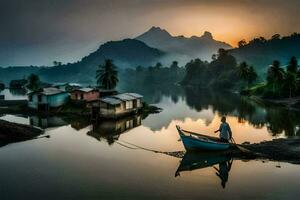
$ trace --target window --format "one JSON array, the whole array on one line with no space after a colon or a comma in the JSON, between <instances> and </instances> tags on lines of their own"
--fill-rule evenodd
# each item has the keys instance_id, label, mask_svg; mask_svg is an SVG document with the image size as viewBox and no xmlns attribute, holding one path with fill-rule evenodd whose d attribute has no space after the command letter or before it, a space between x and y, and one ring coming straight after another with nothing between
<instances>
[{"instance_id":1,"label":"window","mask_svg":"<svg viewBox=\"0 0 300 200\"><path fill-rule=\"evenodd\" d=\"M125 105L125 109L132 109L133 107L133 101L126 101Z\"/></svg>"},{"instance_id":2,"label":"window","mask_svg":"<svg viewBox=\"0 0 300 200\"><path fill-rule=\"evenodd\" d=\"M128 129L133 127L133 120L128 120L130 121L126 121L126 129Z\"/></svg>"},{"instance_id":3,"label":"window","mask_svg":"<svg viewBox=\"0 0 300 200\"><path fill-rule=\"evenodd\" d=\"M82 93L80 96L81 101L82 100L84 99L84 95Z\"/></svg>"}]
</instances>

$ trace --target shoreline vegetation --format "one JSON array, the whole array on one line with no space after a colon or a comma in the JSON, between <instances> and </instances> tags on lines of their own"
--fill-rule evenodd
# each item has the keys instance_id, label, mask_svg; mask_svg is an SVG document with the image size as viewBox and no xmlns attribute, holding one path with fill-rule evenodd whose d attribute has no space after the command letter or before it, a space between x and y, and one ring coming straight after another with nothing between
<instances>
[{"instance_id":1,"label":"shoreline vegetation","mask_svg":"<svg viewBox=\"0 0 300 200\"><path fill-rule=\"evenodd\" d=\"M244 96L249 96L253 100L263 103L267 103L282 106L291 109L295 109L300 110L300 72L297 58L293 56L290 60L285 69L281 66L279 61L275 60L272 65L270 65L267 71L267 76L265 81L261 83L256 84L250 88L249 86L245 89L241 90L240 94Z\"/></svg>"}]
</instances>

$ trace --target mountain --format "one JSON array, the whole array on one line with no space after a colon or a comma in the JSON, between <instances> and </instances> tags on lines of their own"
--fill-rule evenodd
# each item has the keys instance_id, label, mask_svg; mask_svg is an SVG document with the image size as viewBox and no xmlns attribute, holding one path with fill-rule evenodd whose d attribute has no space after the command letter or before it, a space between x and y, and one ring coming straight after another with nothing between
<instances>
[{"instance_id":1,"label":"mountain","mask_svg":"<svg viewBox=\"0 0 300 200\"><path fill-rule=\"evenodd\" d=\"M120 69L130 68L134 68L138 66L138 65L147 66L155 64L158 60L166 54L166 53L154 48L151 48L141 41L133 39L127 39L119 41L111 41L106 43L102 45L94 52L85 57L80 61L73 63L50 67L40 67L42 68L34 67L20 67L0 68L0 80L7 83L12 79L17 79L22 78L27 75L31 73L35 73L41 76L42 80L52 82L61 82L72 81L85 82L89 83L95 80L95 73L98 66L103 63L105 59L112 59L115 65Z\"/></svg>"},{"instance_id":2,"label":"mountain","mask_svg":"<svg viewBox=\"0 0 300 200\"><path fill-rule=\"evenodd\" d=\"M216 53L220 48L228 49L233 48L229 44L215 40L210 32L205 31L203 35L199 37L197 36L193 36L189 38L182 36L173 36L165 30L158 27L151 27L148 31L137 37L135 39L142 41L151 47L160 49L166 52L174 54L178 56L186 56L190 58L188 59L195 58L199 58L203 60L211 60L212 55Z\"/></svg>"},{"instance_id":3,"label":"mountain","mask_svg":"<svg viewBox=\"0 0 300 200\"><path fill-rule=\"evenodd\" d=\"M300 33L294 33L289 36L281 37L277 34L270 39L266 39L262 37L255 38L248 43L240 46L240 47L230 50L229 49L230 54L234 56L240 62L245 61L252 65L260 74L266 74L267 69L270 64L275 60L279 60L283 66L287 64L292 56L296 56L299 60L300 56Z\"/></svg>"},{"instance_id":4,"label":"mountain","mask_svg":"<svg viewBox=\"0 0 300 200\"><path fill-rule=\"evenodd\" d=\"M159 58L165 55L165 53L157 49L149 47L145 43L138 40L132 39L127 39L120 41L111 41L104 44L100 46L100 48L96 51L87 56L82 59L81 63L85 65L99 65L99 60L103 60L108 58L114 60L116 65L122 68L134 68L139 65L147 66L153 64L159 60Z\"/></svg>"}]
</instances>

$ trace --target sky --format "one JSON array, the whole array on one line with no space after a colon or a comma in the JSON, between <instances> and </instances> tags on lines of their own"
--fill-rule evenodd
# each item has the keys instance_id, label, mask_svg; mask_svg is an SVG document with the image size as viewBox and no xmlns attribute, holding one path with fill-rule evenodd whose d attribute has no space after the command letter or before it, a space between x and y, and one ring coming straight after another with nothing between
<instances>
[{"instance_id":1,"label":"sky","mask_svg":"<svg viewBox=\"0 0 300 200\"><path fill-rule=\"evenodd\" d=\"M103 43L107 41L133 38L146 31L153 26L158 26L165 29L173 35L183 35L187 37L194 35L202 35L204 31L212 32L215 39L229 43L234 46L242 39L250 40L254 37L262 36L268 38L277 33L285 35L300 31L300 0L295 0L0 0L0 66L5 67L9 66L50 65L56 60L65 63L77 61L95 50Z\"/></svg>"}]
</instances>

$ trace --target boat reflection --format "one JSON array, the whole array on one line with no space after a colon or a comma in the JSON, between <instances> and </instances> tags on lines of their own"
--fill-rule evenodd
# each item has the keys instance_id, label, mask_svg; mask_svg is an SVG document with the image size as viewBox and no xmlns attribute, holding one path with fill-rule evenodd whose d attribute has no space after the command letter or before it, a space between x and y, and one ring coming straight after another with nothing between
<instances>
[{"instance_id":1,"label":"boat reflection","mask_svg":"<svg viewBox=\"0 0 300 200\"><path fill-rule=\"evenodd\" d=\"M204 168L211 167L215 169L216 171L216 175L221 181L221 185L224 189L225 188L229 175L233 161L233 159L228 155L221 154L215 153L208 153L190 152L186 152L180 163L180 164L175 173L175 177L181 176L180 175L180 173L186 171L191 171ZM218 165L217 167L215 166Z\"/></svg>"},{"instance_id":2,"label":"boat reflection","mask_svg":"<svg viewBox=\"0 0 300 200\"><path fill-rule=\"evenodd\" d=\"M140 115L136 115L128 117L118 119L116 120L105 120L98 123L92 125L92 130L86 134L95 138L100 141L101 141L102 138L106 140L110 146L112 144L119 139L120 135L132 129L141 125L141 121L142 119Z\"/></svg>"}]
</instances>

